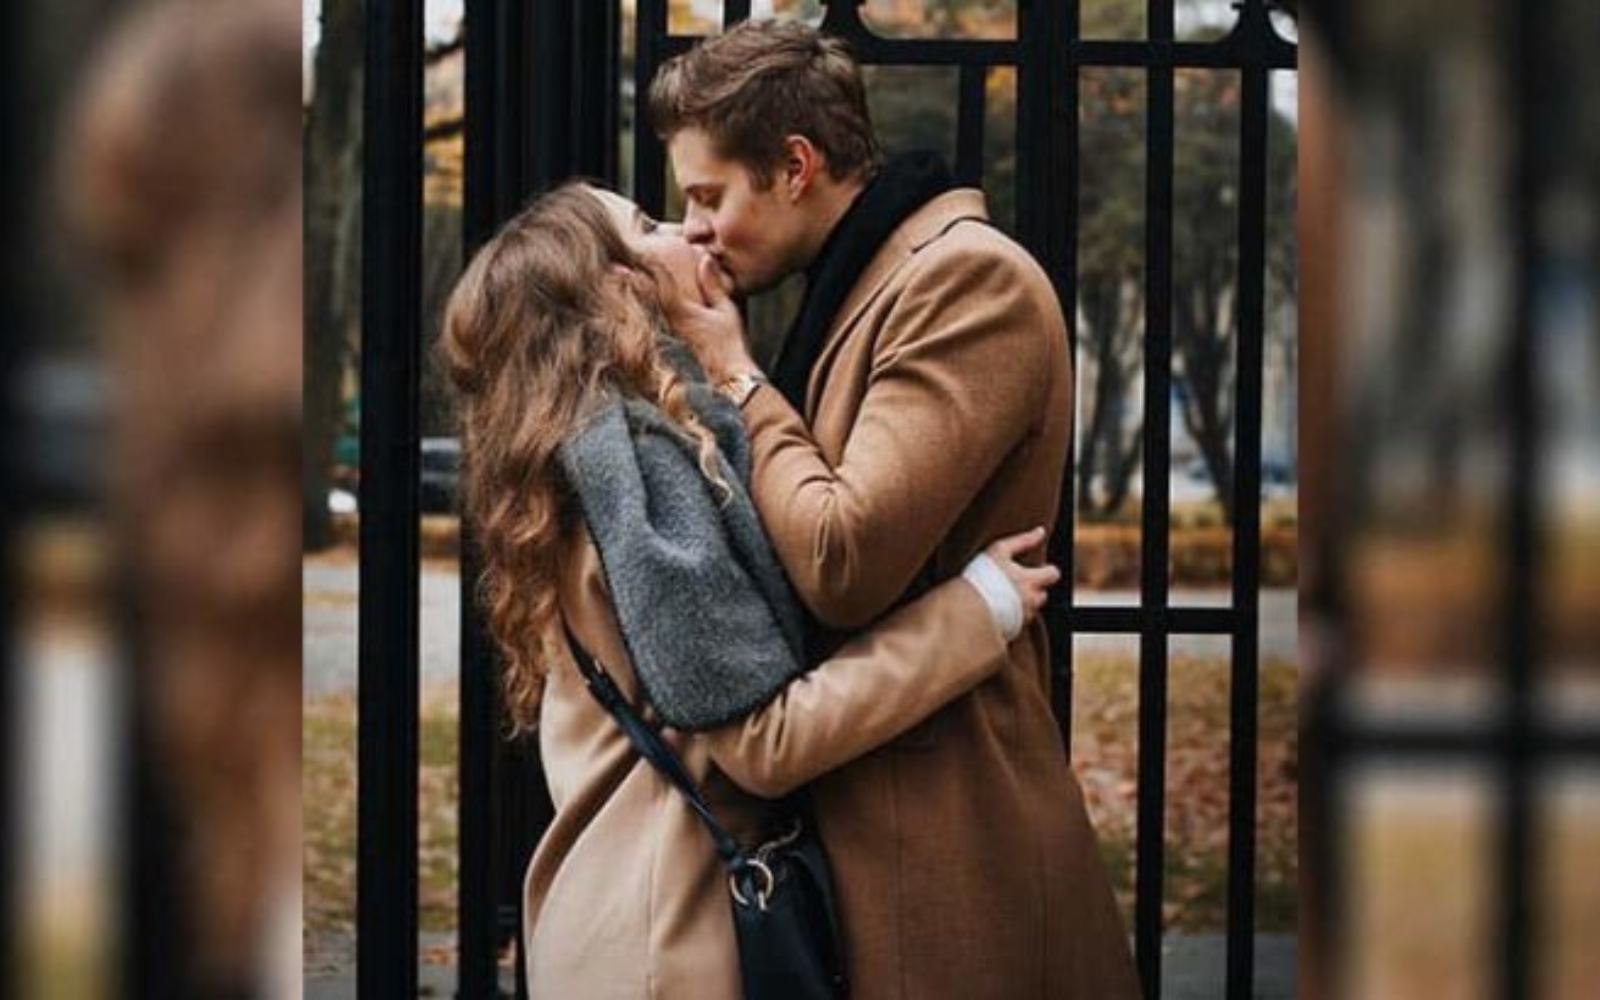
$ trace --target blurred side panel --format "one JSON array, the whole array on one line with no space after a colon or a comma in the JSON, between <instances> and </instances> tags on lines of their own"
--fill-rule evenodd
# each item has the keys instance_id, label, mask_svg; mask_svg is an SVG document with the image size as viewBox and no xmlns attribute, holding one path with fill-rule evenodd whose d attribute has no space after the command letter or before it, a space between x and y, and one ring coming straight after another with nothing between
<instances>
[{"instance_id":1,"label":"blurred side panel","mask_svg":"<svg viewBox=\"0 0 1600 1000\"><path fill-rule=\"evenodd\" d=\"M1593 570L1600 532L1600 326L1595 293L1600 284L1600 99L1592 50L1600 15L1583 0L1369 2L1308 4L1301 99L1307 142L1302 152L1303 519L1308 528L1303 591L1311 737L1305 779L1311 996L1585 996L1584 962L1570 942L1595 939L1593 839L1592 779L1600 762L1600 593Z\"/></svg>"},{"instance_id":2,"label":"blurred side panel","mask_svg":"<svg viewBox=\"0 0 1600 1000\"><path fill-rule=\"evenodd\" d=\"M41 204L56 208L60 221L40 228L65 241L67 294L50 294L49 345L31 383L54 429L100 414L91 449L71 454L72 432L38 451L83 472L50 507L37 565L55 574L88 561L95 615L64 617L47 608L40 747L69 741L81 757L53 755L39 767L40 810L69 818L40 836L52 851L75 841L67 827L91 829L108 884L65 940L81 954L48 954L26 996L278 997L299 994L299 671L301 179L301 53L299 12L285 0L159 0L147 3L63 5L98 15L85 61L61 61L62 113L43 130ZM80 661L60 653L84 645L100 653L82 691L57 696ZM54 797L89 798L95 786L112 805L64 812ZM40 34L52 55L69 32L53 23ZM84 981L85 960L105 966L99 981ZM78 760L98 781L72 783ZM41 237L38 256L49 273L51 243Z\"/></svg>"},{"instance_id":3,"label":"blurred side panel","mask_svg":"<svg viewBox=\"0 0 1600 1000\"><path fill-rule=\"evenodd\" d=\"M94 305L78 272L62 209L62 159L54 149L90 50L114 6L100 0L68 0L14 11L8 19L1 82L6 151L4 178L6 243L0 405L6 431L0 453L0 491L4 494L3 597L0 601L4 727L10 741L4 749L4 925L0 993L9 996L107 996L116 982L112 964L119 945L112 909L117 835L111 746L120 731L105 600L108 559L104 521L103 466L108 389L92 323Z\"/></svg>"}]
</instances>

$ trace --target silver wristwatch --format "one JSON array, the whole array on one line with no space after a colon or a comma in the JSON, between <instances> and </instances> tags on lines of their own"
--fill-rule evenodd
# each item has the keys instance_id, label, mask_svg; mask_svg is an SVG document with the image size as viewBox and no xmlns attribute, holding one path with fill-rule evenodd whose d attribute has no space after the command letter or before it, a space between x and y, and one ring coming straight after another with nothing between
<instances>
[{"instance_id":1,"label":"silver wristwatch","mask_svg":"<svg viewBox=\"0 0 1600 1000\"><path fill-rule=\"evenodd\" d=\"M768 383L768 379L759 371L747 371L733 375L717 384L716 389L741 410L759 386Z\"/></svg>"}]
</instances>

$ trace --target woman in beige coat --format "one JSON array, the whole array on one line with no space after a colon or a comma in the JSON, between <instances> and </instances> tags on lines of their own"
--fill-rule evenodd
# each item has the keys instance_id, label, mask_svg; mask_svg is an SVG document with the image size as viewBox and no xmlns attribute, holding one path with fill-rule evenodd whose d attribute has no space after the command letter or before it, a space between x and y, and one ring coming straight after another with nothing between
<instances>
[{"instance_id":1,"label":"woman in beige coat","mask_svg":"<svg viewBox=\"0 0 1600 1000\"><path fill-rule=\"evenodd\" d=\"M745 491L749 451L734 403L707 389L694 363L663 334L664 302L697 292L697 251L621 197L571 184L545 196L513 220L475 256L450 299L439 349L461 397L468 464L467 508L483 551L490 628L505 655L508 704L519 731L537 731L556 812L527 872L524 891L527 970L533 997L630 998L736 998L740 988L727 884L710 839L679 793L637 754L610 714L590 695L567 647L563 626L610 672L629 701L664 732L724 825L748 845L770 836L774 800L905 732L1003 667L1008 643L1033 618L1058 572L1015 561L1044 538L1041 529L999 540L955 578L889 615L808 672L795 606Z\"/></svg>"}]
</instances>

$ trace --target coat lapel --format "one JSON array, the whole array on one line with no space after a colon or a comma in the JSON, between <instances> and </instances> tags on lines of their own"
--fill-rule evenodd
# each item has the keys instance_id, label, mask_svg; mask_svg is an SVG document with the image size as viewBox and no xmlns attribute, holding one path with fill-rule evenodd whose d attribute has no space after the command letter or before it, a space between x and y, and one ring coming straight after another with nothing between
<instances>
[{"instance_id":1,"label":"coat lapel","mask_svg":"<svg viewBox=\"0 0 1600 1000\"><path fill-rule=\"evenodd\" d=\"M894 277L913 255L958 221L966 219L988 220L983 193L976 189L964 188L950 191L933 199L913 214L893 232L872 260L843 303L830 326L807 386L805 415L808 424L813 423L817 415L822 388L827 382L828 373L864 312L893 282Z\"/></svg>"}]
</instances>

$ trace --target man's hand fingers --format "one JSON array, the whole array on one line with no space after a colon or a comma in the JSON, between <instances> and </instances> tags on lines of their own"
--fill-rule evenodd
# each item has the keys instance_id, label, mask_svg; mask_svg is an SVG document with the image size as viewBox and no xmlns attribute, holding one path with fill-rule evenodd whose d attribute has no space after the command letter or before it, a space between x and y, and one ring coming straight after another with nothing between
<instances>
[{"instance_id":1,"label":"man's hand fingers","mask_svg":"<svg viewBox=\"0 0 1600 1000\"><path fill-rule=\"evenodd\" d=\"M698 262L696 274L701 293L707 305L713 308L720 308L727 304L731 305L731 299L725 281L725 275L714 257L706 253Z\"/></svg>"},{"instance_id":2,"label":"man's hand fingers","mask_svg":"<svg viewBox=\"0 0 1600 1000\"><path fill-rule=\"evenodd\" d=\"M1030 583L1042 591L1047 590L1059 582L1061 578L1061 571L1051 563L1043 566L1021 570Z\"/></svg>"},{"instance_id":3,"label":"man's hand fingers","mask_svg":"<svg viewBox=\"0 0 1600 1000\"><path fill-rule=\"evenodd\" d=\"M1017 556L1037 548L1046 538L1045 528L1036 527L1026 531L997 539L988 547L993 558L1014 560Z\"/></svg>"}]
</instances>

